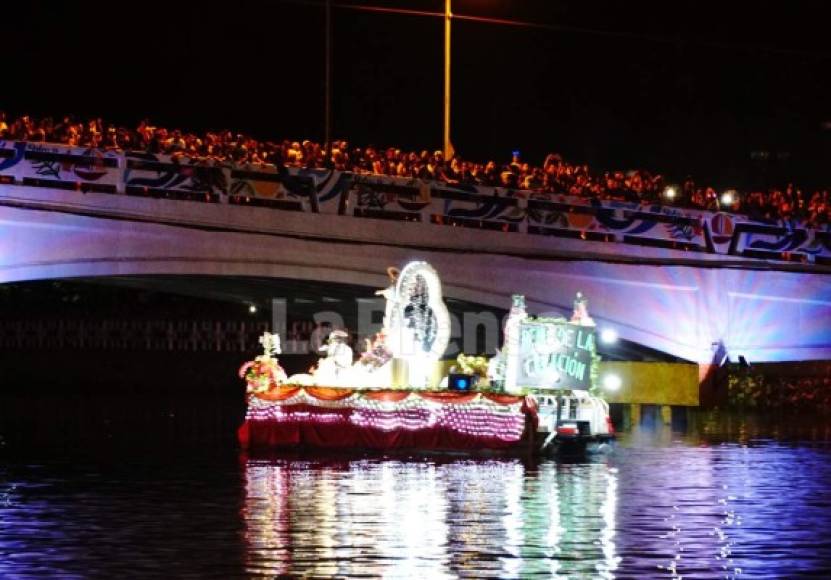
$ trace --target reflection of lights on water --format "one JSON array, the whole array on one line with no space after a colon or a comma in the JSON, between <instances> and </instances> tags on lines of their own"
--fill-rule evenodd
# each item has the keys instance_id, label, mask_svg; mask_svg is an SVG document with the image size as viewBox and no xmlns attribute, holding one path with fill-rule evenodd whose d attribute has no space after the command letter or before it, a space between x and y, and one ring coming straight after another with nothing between
<instances>
[{"instance_id":1,"label":"reflection of lights on water","mask_svg":"<svg viewBox=\"0 0 831 580\"><path fill-rule=\"evenodd\" d=\"M814 543L824 524L823 513L811 516L812 483L829 468L823 455L801 473L812 456L792 448L687 447L675 444L663 450L627 447L627 462L620 473L599 457L596 464L542 461L531 465L517 460L445 460L436 464L424 458L401 461L379 459L351 461L343 459L331 464L303 461L250 461L246 464L243 506L246 574L253 576L316 576L415 577L421 580L445 577L593 578L630 577L734 577L745 572L788 578L821 565ZM3 509L3 489L0 485L0 513Z\"/></svg>"},{"instance_id":2,"label":"reflection of lights on water","mask_svg":"<svg viewBox=\"0 0 831 580\"><path fill-rule=\"evenodd\" d=\"M436 467L432 465L386 462L382 464L364 464L356 469L350 469L350 481L339 489L348 499L342 502L346 509L340 514L345 534L341 543L352 546L359 545L372 552L374 557L381 557L384 577L411 577L438 578L449 577L447 545L447 491ZM378 576L378 568L364 569L358 568L349 572Z\"/></svg>"},{"instance_id":3,"label":"reflection of lights on water","mask_svg":"<svg viewBox=\"0 0 831 580\"><path fill-rule=\"evenodd\" d=\"M335 549L339 544L336 538L336 533L338 525L338 518L336 501L337 495L337 474L332 469L324 469L321 476L313 487L315 511L313 535L315 539L315 544L320 548L322 553L314 553L318 563L313 569L313 573L328 576L333 576L339 574L337 554Z\"/></svg>"},{"instance_id":4,"label":"reflection of lights on water","mask_svg":"<svg viewBox=\"0 0 831 580\"><path fill-rule=\"evenodd\" d=\"M604 526L601 532L600 539L601 548L603 553L603 561L597 564L597 569L600 577L611 579L615 577L614 572L622 559L616 555L616 545L614 540L616 525L617 497L617 468L610 468L605 475L607 483L603 502L600 509Z\"/></svg>"},{"instance_id":5,"label":"reflection of lights on water","mask_svg":"<svg viewBox=\"0 0 831 580\"><path fill-rule=\"evenodd\" d=\"M491 577L519 578L537 575L559 579L585 573L585 564L594 560L592 576L609 577L618 565L615 546L617 475L603 464L564 466L548 461L533 469L516 460L458 461L438 466L432 463L360 460L337 468L306 462L248 463L244 511L249 574L307 574L326 577L355 575L394 577L451 578L462 572ZM481 553L482 545L488 545L502 557L493 558ZM563 546L568 546L568 558L563 560Z\"/></svg>"},{"instance_id":6,"label":"reflection of lights on water","mask_svg":"<svg viewBox=\"0 0 831 580\"><path fill-rule=\"evenodd\" d=\"M523 562L521 550L524 544L525 538L523 531L523 507L522 502L524 471L522 464L516 464L512 470L506 470L503 476L505 499L505 508L502 520L505 532L504 550L510 554L511 558L502 558L502 578L516 578L521 575Z\"/></svg>"},{"instance_id":7,"label":"reflection of lights on water","mask_svg":"<svg viewBox=\"0 0 831 580\"><path fill-rule=\"evenodd\" d=\"M248 555L248 572L259 574L263 573L277 575L289 573L290 553L288 549L290 542L288 516L285 512L288 488L288 470L278 465L258 464L250 462L246 470L246 502L242 510L246 524L245 538L249 546Z\"/></svg>"},{"instance_id":8,"label":"reflection of lights on water","mask_svg":"<svg viewBox=\"0 0 831 580\"><path fill-rule=\"evenodd\" d=\"M561 551L560 544L561 538L565 531L561 525L561 521L559 491L558 481L556 477L550 477L550 486L547 493L549 500L549 514L548 531L546 535L546 543L549 550L547 555L550 559L550 573L553 578L559 578L559 573L560 565L558 557Z\"/></svg>"}]
</instances>

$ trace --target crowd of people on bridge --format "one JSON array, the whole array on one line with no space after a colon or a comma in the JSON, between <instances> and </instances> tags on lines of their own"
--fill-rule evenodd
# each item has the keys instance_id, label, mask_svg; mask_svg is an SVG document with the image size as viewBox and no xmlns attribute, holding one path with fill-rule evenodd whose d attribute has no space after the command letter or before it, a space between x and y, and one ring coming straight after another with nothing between
<instances>
[{"instance_id":1,"label":"crowd of people on bridge","mask_svg":"<svg viewBox=\"0 0 831 580\"><path fill-rule=\"evenodd\" d=\"M145 119L134 129L106 123L100 118L82 122L72 117L35 119L26 115L10 119L0 110L0 139L60 143L76 147L142 151L223 163L254 164L310 168L327 167L360 173L443 181L452 184L500 186L543 198L559 194L684 207L746 214L753 219L770 221L783 219L803 222L812 227L825 227L831 220L831 202L828 190L805 192L792 184L768 191L732 192L728 195L720 194L712 187L702 187L689 177L679 186L669 185L663 176L645 170L597 172L585 165L569 163L557 154L549 154L540 165L530 165L515 154L509 163L467 161L456 154L447 160L441 151L406 152L396 148L354 147L346 141L333 141L329 152L324 144L308 141L264 141L230 131L195 133L155 126Z\"/></svg>"}]
</instances>

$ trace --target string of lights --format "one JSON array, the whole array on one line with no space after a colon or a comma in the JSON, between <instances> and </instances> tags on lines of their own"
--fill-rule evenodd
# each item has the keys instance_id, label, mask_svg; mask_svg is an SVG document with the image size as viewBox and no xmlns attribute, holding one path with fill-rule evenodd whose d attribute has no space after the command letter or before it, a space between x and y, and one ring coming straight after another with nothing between
<instances>
[{"instance_id":1,"label":"string of lights","mask_svg":"<svg viewBox=\"0 0 831 580\"><path fill-rule=\"evenodd\" d=\"M413 431L435 428L443 429L463 435L515 442L521 439L525 425L525 415L522 402L502 404L480 396L463 403L453 401L441 402L427 400L414 393L397 402L371 400L356 393L345 399L334 401L316 399L302 390L297 394L282 401L269 401L252 397L247 411L246 421L261 424L342 424L388 432L400 430Z\"/></svg>"}]
</instances>

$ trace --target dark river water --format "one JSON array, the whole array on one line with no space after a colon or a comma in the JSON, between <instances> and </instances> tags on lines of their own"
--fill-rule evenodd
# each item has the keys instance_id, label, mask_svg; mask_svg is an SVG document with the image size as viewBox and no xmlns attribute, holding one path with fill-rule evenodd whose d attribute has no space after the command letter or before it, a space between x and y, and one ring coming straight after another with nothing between
<instances>
[{"instance_id":1,"label":"dark river water","mask_svg":"<svg viewBox=\"0 0 831 580\"><path fill-rule=\"evenodd\" d=\"M742 437L719 442L661 430L625 435L612 452L580 459L533 461L519 458L286 456L248 457L225 444L209 449L164 449L84 455L60 459L17 456L0 462L0 578L246 577L531 578L766 578L831 577L831 443Z\"/></svg>"}]
</instances>

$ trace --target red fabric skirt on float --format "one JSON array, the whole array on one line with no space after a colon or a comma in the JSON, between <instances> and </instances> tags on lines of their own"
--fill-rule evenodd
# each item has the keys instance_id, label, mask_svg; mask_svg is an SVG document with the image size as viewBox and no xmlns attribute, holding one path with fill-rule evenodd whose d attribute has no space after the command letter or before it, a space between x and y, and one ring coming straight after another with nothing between
<instances>
[{"instance_id":1,"label":"red fabric skirt on float","mask_svg":"<svg viewBox=\"0 0 831 580\"><path fill-rule=\"evenodd\" d=\"M536 408L523 397L484 393L393 391L359 391L350 389L281 387L265 393L250 395L246 419L238 433L240 443L245 449L305 447L368 449L478 450L515 448L536 429Z\"/></svg>"}]
</instances>

